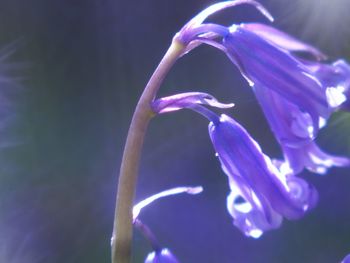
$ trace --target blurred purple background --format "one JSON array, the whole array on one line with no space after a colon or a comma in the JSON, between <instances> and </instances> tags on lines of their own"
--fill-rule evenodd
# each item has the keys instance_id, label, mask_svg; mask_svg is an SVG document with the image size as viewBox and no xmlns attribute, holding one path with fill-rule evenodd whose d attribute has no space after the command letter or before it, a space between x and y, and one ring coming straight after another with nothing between
<instances>
[{"instance_id":1,"label":"blurred purple background","mask_svg":"<svg viewBox=\"0 0 350 263\"><path fill-rule=\"evenodd\" d=\"M123 146L133 109L144 86L169 45L173 35L194 15L215 1L163 0L131 1L111 0L2 0L0 4L0 47L16 42L16 52L9 61L25 64L15 70L22 86L14 85L15 94L4 94L14 107L12 121L1 130L0 173L0 263L71 263L110 262L110 238L112 229L117 178ZM279 230L267 233L257 240L246 238L233 226L225 205L228 188L226 179L215 156L207 134L207 121L191 111L182 111L157 118L151 122L144 149L137 192L136 201L163 190L180 185L202 185L205 191L199 196L182 195L161 200L143 211L140 219L152 228L162 244L171 249L183 263L216 263L303 262L318 263L339 262L350 250L350 169L332 169L327 176L317 176L305 172L302 176L315 185L320 194L319 205L302 220L291 222L285 221ZM170 95L176 92L199 91L211 93L224 102L234 102L237 107L226 112L240 121L261 145L265 153L273 157L281 157L280 151L249 87L237 70L223 54L212 48L202 46L176 63L158 95ZM350 18L346 13L350 6L349 0L322 1L310 0L261 0L276 18L275 26L325 51L332 60L343 57L350 61ZM350 113L337 113L317 140L328 152L350 155ZM254 8L245 5L224 12L211 20L227 24L254 21L267 22ZM135 230L134 247L134 263L142 262L151 248ZM7 146L9 140L16 140L16 145Z\"/></svg>"}]
</instances>

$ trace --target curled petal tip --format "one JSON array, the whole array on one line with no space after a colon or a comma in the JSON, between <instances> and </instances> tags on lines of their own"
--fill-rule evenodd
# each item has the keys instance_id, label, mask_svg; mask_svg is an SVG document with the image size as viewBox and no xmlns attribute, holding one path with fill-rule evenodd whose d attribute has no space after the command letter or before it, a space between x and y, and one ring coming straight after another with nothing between
<instances>
[{"instance_id":1,"label":"curled petal tip","mask_svg":"<svg viewBox=\"0 0 350 263\"><path fill-rule=\"evenodd\" d=\"M199 186L195 187L188 187L187 192L188 194L192 194L193 195L198 194L202 192L204 191L202 190L204 190L202 186Z\"/></svg>"},{"instance_id":2,"label":"curled petal tip","mask_svg":"<svg viewBox=\"0 0 350 263\"><path fill-rule=\"evenodd\" d=\"M210 97L203 100L207 103L207 105L218 108L231 108L235 106L235 104L233 103L221 103L214 98L215 97Z\"/></svg>"},{"instance_id":3,"label":"curled petal tip","mask_svg":"<svg viewBox=\"0 0 350 263\"><path fill-rule=\"evenodd\" d=\"M332 167L345 167L350 165L350 159L345 157L331 155L321 150L314 141L310 142L298 147L290 147L282 146L286 160L286 166L290 167L294 173L299 173L305 168L310 171L314 173L322 175L327 173L328 169Z\"/></svg>"},{"instance_id":4,"label":"curled petal tip","mask_svg":"<svg viewBox=\"0 0 350 263\"><path fill-rule=\"evenodd\" d=\"M196 92L187 92L185 93L176 94L171 96L165 97L155 100L152 104L152 108L154 112L159 114L164 113L171 112L186 108L191 108L196 105L200 104L207 105L212 107L221 108L230 108L234 106L233 102L227 104L218 102L218 100L211 95L206 93Z\"/></svg>"}]
</instances>

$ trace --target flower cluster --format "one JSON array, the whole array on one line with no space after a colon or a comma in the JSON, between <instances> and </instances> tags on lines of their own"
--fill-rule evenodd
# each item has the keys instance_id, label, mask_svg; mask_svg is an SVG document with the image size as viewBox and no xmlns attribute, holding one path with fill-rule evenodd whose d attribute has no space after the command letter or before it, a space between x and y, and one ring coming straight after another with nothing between
<instances>
[{"instance_id":1,"label":"flower cluster","mask_svg":"<svg viewBox=\"0 0 350 263\"><path fill-rule=\"evenodd\" d=\"M332 113L339 110L349 110L350 80L350 66L344 59L327 64L325 55L315 48L296 39L270 26L257 23L251 23L228 26L204 22L207 17L224 9L241 4L250 4L254 6L272 22L272 17L265 8L256 1L248 0L238 0L217 3L204 10L187 23L175 36L173 40L184 45L184 55L203 43L223 51L238 69L251 87L271 129L283 153L283 159L273 160L264 154L259 145L239 123L227 115L218 115L204 106L222 108L232 107L234 104L220 104L213 96L197 92L183 93L155 100L152 105L153 111L158 114L186 108L191 109L206 117L209 121L209 135L224 172L228 178L230 192L227 198L227 209L233 219L233 224L246 235L255 238L260 237L265 231L278 228L284 218L291 220L300 218L317 204L318 196L317 191L298 175L305 169L318 174L323 174L333 166L350 166L350 158L330 155L319 148L315 141L320 129L324 127ZM299 56L300 52L308 54L311 59Z\"/></svg>"},{"instance_id":2,"label":"flower cluster","mask_svg":"<svg viewBox=\"0 0 350 263\"><path fill-rule=\"evenodd\" d=\"M223 170L227 174L231 191L227 199L227 207L234 220L234 224L246 235L257 238L265 231L279 227L283 218L298 219L317 203L317 191L297 175L305 169L323 175L331 166L349 166L350 158L333 156L322 151L314 141L320 129L325 126L331 114L340 109L346 109L350 87L350 65L343 60L338 60L330 64L324 62L326 56L315 48L296 39L270 26L256 23L243 24L226 27L221 25L203 23L207 17L226 8L245 3L251 4L258 8L269 20L273 20L267 10L257 2L249 0L218 2L204 10L187 23L174 38L186 46L186 52L201 44L208 44L223 51L238 68L252 89L283 152L284 160L272 160L262 152L258 144L241 125L226 115L219 116L205 108L201 104L222 108L232 106L220 104L211 95L200 93L186 93L159 99L153 103L153 109L157 114L189 107L210 119L209 134ZM311 55L315 59L309 60L296 56L300 51Z\"/></svg>"}]
</instances>

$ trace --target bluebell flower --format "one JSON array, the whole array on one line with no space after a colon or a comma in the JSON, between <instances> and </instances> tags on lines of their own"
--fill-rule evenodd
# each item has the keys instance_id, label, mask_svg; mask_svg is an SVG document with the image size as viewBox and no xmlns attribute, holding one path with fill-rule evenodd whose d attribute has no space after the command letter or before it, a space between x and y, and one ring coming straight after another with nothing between
<instances>
[{"instance_id":1,"label":"bluebell flower","mask_svg":"<svg viewBox=\"0 0 350 263\"><path fill-rule=\"evenodd\" d=\"M238 68L253 89L272 130L283 151L286 162L281 164L297 173L306 168L315 173L325 173L331 166L348 166L350 162L348 158L333 156L322 151L314 141L320 128L324 126L332 113L339 109L349 109L350 71L350 65L342 60L329 64L319 62L327 57L315 48L300 41L272 27L263 24L253 23L244 24L227 27L220 25L202 23L208 16L229 7L244 3L253 4L268 18L272 20L271 15L261 5L254 1L242 1L228 1L215 4L203 11L191 20L177 35L177 39L188 45L188 51L203 43L211 45L223 51ZM302 52L310 54L315 60L307 60L296 56L294 52Z\"/></svg>"},{"instance_id":2,"label":"bluebell flower","mask_svg":"<svg viewBox=\"0 0 350 263\"><path fill-rule=\"evenodd\" d=\"M272 162L269 157L264 154L258 144L239 123L226 115L213 117L212 115L208 117L212 120L209 126L209 134L223 170L228 176L231 192L227 199L227 208L234 220L234 224L245 234L252 237L257 238L265 231L279 227L283 217L291 220L298 219L304 215L308 210L314 207L317 202L318 196L316 190L305 181L294 175L291 171L279 170Z\"/></svg>"},{"instance_id":3,"label":"bluebell flower","mask_svg":"<svg viewBox=\"0 0 350 263\"><path fill-rule=\"evenodd\" d=\"M279 38L261 36L252 30L253 26L238 26L223 40L229 56L240 69L251 85L273 132L283 151L285 158L289 165L296 173L301 171L305 168L317 173L325 173L330 166L345 166L350 164L349 158L331 156L321 151L314 141L319 129L323 127L331 114L335 111L347 100L346 93L350 86L350 66L344 61L340 60L330 65L314 61L306 61L293 56L288 49L282 49L284 39L282 34L277 34L277 30L273 31ZM300 50L308 51L320 58L319 53L305 45L303 50L300 43Z\"/></svg>"},{"instance_id":4,"label":"bluebell flower","mask_svg":"<svg viewBox=\"0 0 350 263\"><path fill-rule=\"evenodd\" d=\"M350 81L350 66L345 62L341 60L329 65L318 62L299 59L290 52L296 50L289 47L286 43L291 38L283 39L284 34L275 29L271 30L271 27L265 26L258 24L248 24L239 26L232 26L230 34L223 38L223 44L230 59L237 65L252 87L258 86L274 91L291 103L295 105L302 111L308 114L312 121L313 134L316 134L319 128L320 118L327 119L334 110L346 101L345 91L349 89ZM321 54L314 49L310 49L309 46L303 46L300 41L298 51L309 52L320 58ZM260 34L262 27L267 31L263 34ZM270 31L271 36L267 37L265 33Z\"/></svg>"},{"instance_id":5,"label":"bluebell flower","mask_svg":"<svg viewBox=\"0 0 350 263\"><path fill-rule=\"evenodd\" d=\"M317 203L318 195L315 189L302 179L294 175L292 170L281 166L281 169L273 164L269 157L264 154L258 144L248 133L243 127L234 120L226 115L219 116L201 105L201 101L192 97L187 97L185 93L156 100L153 109L158 113L163 113L174 109L189 108L198 112L210 120L209 129L209 134L218 157L221 163L221 167L228 177L230 188L230 193L227 198L227 209L233 218L233 222L245 235L257 238L261 236L264 231L278 228L281 224L284 217L291 220L300 218ZM165 102L171 101L168 111ZM185 98L182 100L178 100L179 97ZM217 100L210 98L212 102ZM184 105L184 100L187 101Z\"/></svg>"},{"instance_id":6,"label":"bluebell flower","mask_svg":"<svg viewBox=\"0 0 350 263\"><path fill-rule=\"evenodd\" d=\"M330 155L322 151L315 142L315 138L332 113L340 109L347 109L350 86L350 65L341 59L331 64L322 62L326 57L322 52L270 26L255 23L227 26L203 22L207 17L226 8L246 3L254 5L264 15L272 21L271 15L258 2L246 0L218 2L204 10L186 24L175 37L175 41L182 43L185 47L184 54L201 44L208 44L223 51L238 68L253 90L275 136L283 151L285 161L273 161L263 153L259 146L241 125L225 114L220 117L200 104L223 108L226 104L220 104L211 95L200 93L185 93L156 100L152 105L155 113L162 113L189 107L210 119L209 134L223 170L227 174L231 191L227 199L227 207L235 225L246 235L257 238L265 231L278 228L284 218L291 220L298 219L317 204L318 196L317 191L304 180L295 176L305 168L316 173L325 173L329 167L350 165L349 158ZM314 59L307 59L297 56L296 52L308 53Z\"/></svg>"}]
</instances>

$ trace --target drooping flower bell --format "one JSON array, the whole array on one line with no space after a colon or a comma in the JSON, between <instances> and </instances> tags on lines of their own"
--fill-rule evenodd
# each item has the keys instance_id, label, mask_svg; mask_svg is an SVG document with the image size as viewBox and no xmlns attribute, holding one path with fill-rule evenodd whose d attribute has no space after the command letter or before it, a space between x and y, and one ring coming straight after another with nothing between
<instances>
[{"instance_id":1,"label":"drooping flower bell","mask_svg":"<svg viewBox=\"0 0 350 263\"><path fill-rule=\"evenodd\" d=\"M283 151L286 163L296 174L306 168L317 173L325 173L331 166L344 166L350 164L350 159L325 154L314 141L320 128L322 128L331 114L340 108L345 109L349 108L348 98L350 90L350 65L341 59L332 64L320 63L326 57L315 48L300 41L272 27L263 24L253 23L244 24L227 27L220 25L202 23L208 16L227 8L245 3L254 5L268 18L272 20L271 14L258 3L253 1L238 0L218 3L207 8L187 23L175 38L179 41L188 44L188 51L203 43L211 45L223 51L239 69L253 89L273 132ZM297 57L293 52L307 52L316 60L308 60Z\"/></svg>"},{"instance_id":2,"label":"drooping flower bell","mask_svg":"<svg viewBox=\"0 0 350 263\"><path fill-rule=\"evenodd\" d=\"M231 191L227 201L228 210L234 219L234 224L243 232L247 235L257 238L265 231L279 227L283 217L291 220L300 218L310 209L314 207L317 201L317 193L315 189L302 179L297 177L291 173L277 169L272 163L269 157L262 152L259 146L243 127L234 120L226 115L221 115L220 118L213 119L209 125L209 133L223 170L228 175Z\"/></svg>"},{"instance_id":3,"label":"drooping flower bell","mask_svg":"<svg viewBox=\"0 0 350 263\"><path fill-rule=\"evenodd\" d=\"M315 189L302 179L295 176L291 170L279 170L272 162L269 157L262 152L259 146L243 127L231 118L226 115L219 116L199 104L205 104L192 96L187 98L185 93L156 100L153 107L156 113L160 113L167 112L173 109L189 108L201 114L210 120L209 129L209 134L223 170L227 174L231 191L227 199L227 207L229 212L233 218L234 225L238 227L245 235L257 238L265 231L278 228L282 221L283 217L291 220L300 218L317 203L318 196ZM165 102L171 105L168 111ZM196 95L200 98L200 92ZM217 100L211 98L212 102ZM187 101L186 105L183 101Z\"/></svg>"},{"instance_id":4,"label":"drooping flower bell","mask_svg":"<svg viewBox=\"0 0 350 263\"><path fill-rule=\"evenodd\" d=\"M273 132L283 151L286 160L294 172L298 173L305 168L317 173L325 173L329 167L350 165L350 159L332 156L321 151L314 141L319 129L323 127L330 115L340 107L347 99L345 93L350 87L350 66L345 62L340 60L330 65L318 62L301 60L291 54L287 48L288 38L276 30L266 30L262 36L258 34L262 28L270 28L266 26L248 25L246 29L244 25L234 29L224 40L228 55L239 67L241 71L250 83ZM307 51L320 58L320 54L299 42L299 50ZM266 32L270 32L270 36L266 38Z\"/></svg>"}]
</instances>

